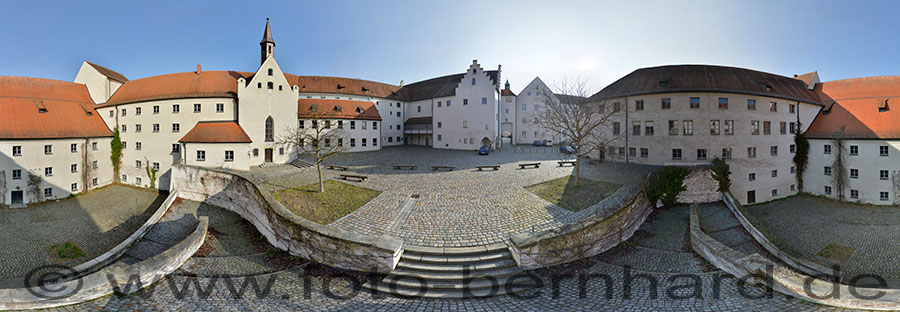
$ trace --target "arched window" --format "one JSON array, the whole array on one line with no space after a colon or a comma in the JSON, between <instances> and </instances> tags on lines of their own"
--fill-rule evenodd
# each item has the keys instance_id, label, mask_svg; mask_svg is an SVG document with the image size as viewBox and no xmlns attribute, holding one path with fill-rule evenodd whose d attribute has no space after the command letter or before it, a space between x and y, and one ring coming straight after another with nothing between
<instances>
[{"instance_id":1,"label":"arched window","mask_svg":"<svg viewBox=\"0 0 900 312\"><path fill-rule=\"evenodd\" d=\"M265 142L274 142L274 123L273 118L270 116L266 119L265 124Z\"/></svg>"},{"instance_id":2,"label":"arched window","mask_svg":"<svg viewBox=\"0 0 900 312\"><path fill-rule=\"evenodd\" d=\"M474 77L471 82L472 85L476 85L476 80Z\"/></svg>"},{"instance_id":3,"label":"arched window","mask_svg":"<svg viewBox=\"0 0 900 312\"><path fill-rule=\"evenodd\" d=\"M262 87L262 83L260 83L262 82L258 83L258 88L261 88Z\"/></svg>"},{"instance_id":4,"label":"arched window","mask_svg":"<svg viewBox=\"0 0 900 312\"><path fill-rule=\"evenodd\" d=\"M267 84L267 88L269 89L273 89L274 87L274 86L273 82L268 82Z\"/></svg>"},{"instance_id":5,"label":"arched window","mask_svg":"<svg viewBox=\"0 0 900 312\"><path fill-rule=\"evenodd\" d=\"M271 76L273 75L273 69L269 68L271 69L268 69L268 75Z\"/></svg>"}]
</instances>

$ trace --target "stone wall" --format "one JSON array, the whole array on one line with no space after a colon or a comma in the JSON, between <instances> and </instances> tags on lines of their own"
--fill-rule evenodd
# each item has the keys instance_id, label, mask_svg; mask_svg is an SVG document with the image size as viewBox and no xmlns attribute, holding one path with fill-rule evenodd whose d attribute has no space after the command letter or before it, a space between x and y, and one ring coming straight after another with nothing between
<instances>
[{"instance_id":1,"label":"stone wall","mask_svg":"<svg viewBox=\"0 0 900 312\"><path fill-rule=\"evenodd\" d=\"M197 251L204 242L208 227L208 217L201 217L194 232L177 244L165 251L141 262L129 265L122 262L118 262L101 270L77 279L52 284L41 287L6 289L0 289L0 310L27 309L41 309L74 304L96 299L114 293L128 294L136 292L144 287L149 286L175 271Z\"/></svg>"},{"instance_id":2,"label":"stone wall","mask_svg":"<svg viewBox=\"0 0 900 312\"><path fill-rule=\"evenodd\" d=\"M747 256L720 243L702 231L700 226L698 208L695 204L691 209L690 232L692 249L720 269L739 278L745 278L752 274L756 278L748 279L757 282L762 283L778 292L797 298L820 304L850 309L885 310L900 310L900 289L853 287L836 283L798 272L770 260L756 253Z\"/></svg>"},{"instance_id":3,"label":"stone wall","mask_svg":"<svg viewBox=\"0 0 900 312\"><path fill-rule=\"evenodd\" d=\"M686 189L677 195L677 203L687 203L685 204L700 203L715 202L721 200L721 194L718 190L718 182L713 178L712 171L706 167L692 170L685 178L683 183Z\"/></svg>"},{"instance_id":4,"label":"stone wall","mask_svg":"<svg viewBox=\"0 0 900 312\"><path fill-rule=\"evenodd\" d=\"M384 235L377 237L339 230L321 225L298 216L292 212L253 182L237 173L205 168L178 166L172 170L173 187L179 190L181 198L205 202L237 213L250 222L273 246L286 251L293 255L339 268L360 271L388 272L394 269L399 260L403 245L403 241L397 238Z\"/></svg>"},{"instance_id":5,"label":"stone wall","mask_svg":"<svg viewBox=\"0 0 900 312\"><path fill-rule=\"evenodd\" d=\"M645 196L644 183L635 183L618 189L614 194L588 209L578 212L583 215L579 221L546 231L534 233L521 233L510 237L510 251L519 266L524 269L533 269L561 264L596 255L612 248L631 237L652 211L653 207Z\"/></svg>"}]
</instances>

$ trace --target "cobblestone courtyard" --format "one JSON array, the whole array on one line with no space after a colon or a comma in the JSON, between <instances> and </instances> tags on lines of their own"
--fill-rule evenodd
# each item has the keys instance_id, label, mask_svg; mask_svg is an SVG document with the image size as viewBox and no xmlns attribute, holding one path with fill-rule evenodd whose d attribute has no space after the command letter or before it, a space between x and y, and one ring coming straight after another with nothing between
<instances>
[{"instance_id":1,"label":"cobblestone courtyard","mask_svg":"<svg viewBox=\"0 0 900 312\"><path fill-rule=\"evenodd\" d=\"M900 281L900 212L897 206L877 206L846 203L802 194L787 199L765 204L745 207L745 213L763 225L758 227L766 236L782 250L800 258L809 260L826 266L839 265L844 276L851 277L861 274L875 274L889 280ZM852 253L846 262L820 256L819 253L830 244L851 247Z\"/></svg>"},{"instance_id":2,"label":"cobblestone courtyard","mask_svg":"<svg viewBox=\"0 0 900 312\"><path fill-rule=\"evenodd\" d=\"M0 261L0 280L21 278L31 270L44 265L55 264L74 266L92 259L110 250L134 232L154 213L166 196L155 192L124 186L114 185L73 198L33 205L23 209L0 209ZM50 245L63 243L70 241L85 251L85 256L58 262L51 258L46 249Z\"/></svg>"}]
</instances>

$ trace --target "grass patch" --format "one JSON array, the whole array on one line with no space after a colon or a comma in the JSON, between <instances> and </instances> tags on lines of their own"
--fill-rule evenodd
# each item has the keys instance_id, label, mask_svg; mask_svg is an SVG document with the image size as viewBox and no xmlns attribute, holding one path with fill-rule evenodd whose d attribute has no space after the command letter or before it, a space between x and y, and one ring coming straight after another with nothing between
<instances>
[{"instance_id":1,"label":"grass patch","mask_svg":"<svg viewBox=\"0 0 900 312\"><path fill-rule=\"evenodd\" d=\"M74 259L82 257L86 255L84 251L74 243L70 241L60 244L52 245L48 247L48 252L50 255L59 259Z\"/></svg>"},{"instance_id":2,"label":"grass patch","mask_svg":"<svg viewBox=\"0 0 900 312\"><path fill-rule=\"evenodd\" d=\"M577 186L574 182L575 176L566 176L561 178L556 179L525 187L525 189L544 199L565 209L574 212L580 211L593 205L610 195L622 185L618 184L603 182L581 178Z\"/></svg>"},{"instance_id":3,"label":"grass patch","mask_svg":"<svg viewBox=\"0 0 900 312\"><path fill-rule=\"evenodd\" d=\"M381 192L331 180L326 180L325 185L325 193L318 193L319 184L316 183L274 192L273 196L294 213L304 218L321 224L326 225L354 211L378 196Z\"/></svg>"},{"instance_id":4,"label":"grass patch","mask_svg":"<svg viewBox=\"0 0 900 312\"><path fill-rule=\"evenodd\" d=\"M815 254L818 256L828 259L832 260L837 261L842 264L849 260L855 250L855 248L849 246L841 245L833 243L830 243Z\"/></svg>"}]
</instances>

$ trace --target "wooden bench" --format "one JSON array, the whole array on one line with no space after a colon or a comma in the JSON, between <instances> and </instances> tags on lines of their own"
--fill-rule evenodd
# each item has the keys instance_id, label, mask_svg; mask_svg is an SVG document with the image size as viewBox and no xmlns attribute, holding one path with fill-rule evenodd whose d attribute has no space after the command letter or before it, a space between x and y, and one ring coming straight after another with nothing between
<instances>
[{"instance_id":1,"label":"wooden bench","mask_svg":"<svg viewBox=\"0 0 900 312\"><path fill-rule=\"evenodd\" d=\"M576 161L558 161L559 166L561 167L567 165L576 166Z\"/></svg>"},{"instance_id":2,"label":"wooden bench","mask_svg":"<svg viewBox=\"0 0 900 312\"><path fill-rule=\"evenodd\" d=\"M540 163L528 163L524 164L519 164L520 169L524 169L527 167L539 168L540 167Z\"/></svg>"},{"instance_id":3,"label":"wooden bench","mask_svg":"<svg viewBox=\"0 0 900 312\"><path fill-rule=\"evenodd\" d=\"M410 170L414 170L418 167L415 165L396 165L392 167L394 167L394 170L398 170L405 169Z\"/></svg>"},{"instance_id":4,"label":"wooden bench","mask_svg":"<svg viewBox=\"0 0 900 312\"><path fill-rule=\"evenodd\" d=\"M359 181L359 182L363 182L364 181L369 177L365 176L357 175L344 174L339 175L345 180L354 179L360 180Z\"/></svg>"},{"instance_id":5,"label":"wooden bench","mask_svg":"<svg viewBox=\"0 0 900 312\"><path fill-rule=\"evenodd\" d=\"M501 165L483 165L479 166L476 166L477 170L479 171L483 171L484 169L488 169L499 170L500 166Z\"/></svg>"},{"instance_id":6,"label":"wooden bench","mask_svg":"<svg viewBox=\"0 0 900 312\"><path fill-rule=\"evenodd\" d=\"M433 171L436 170L445 169L449 171L453 171L455 168L455 166L431 166L431 167Z\"/></svg>"},{"instance_id":7,"label":"wooden bench","mask_svg":"<svg viewBox=\"0 0 900 312\"><path fill-rule=\"evenodd\" d=\"M345 171L349 168L345 166L332 165L328 165L327 167L328 169L337 170Z\"/></svg>"}]
</instances>

